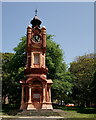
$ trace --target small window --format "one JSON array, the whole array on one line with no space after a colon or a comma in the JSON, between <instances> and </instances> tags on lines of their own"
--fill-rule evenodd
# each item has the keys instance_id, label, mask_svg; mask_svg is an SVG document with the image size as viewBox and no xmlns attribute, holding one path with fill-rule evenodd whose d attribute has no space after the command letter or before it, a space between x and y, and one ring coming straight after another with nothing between
<instances>
[{"instance_id":1,"label":"small window","mask_svg":"<svg viewBox=\"0 0 96 120\"><path fill-rule=\"evenodd\" d=\"M40 64L40 54L36 53L38 54L34 54L34 64Z\"/></svg>"}]
</instances>

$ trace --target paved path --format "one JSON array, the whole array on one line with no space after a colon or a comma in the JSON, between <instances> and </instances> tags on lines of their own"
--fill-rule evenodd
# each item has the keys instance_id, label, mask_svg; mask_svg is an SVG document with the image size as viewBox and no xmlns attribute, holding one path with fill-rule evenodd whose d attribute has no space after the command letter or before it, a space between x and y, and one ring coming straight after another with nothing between
<instances>
[{"instance_id":1,"label":"paved path","mask_svg":"<svg viewBox=\"0 0 96 120\"><path fill-rule=\"evenodd\" d=\"M29 117L25 118L4 118L0 119L1 120L96 120L95 118L55 118L51 117L53 118L49 117L41 117L35 118L37 117L27 118Z\"/></svg>"},{"instance_id":2,"label":"paved path","mask_svg":"<svg viewBox=\"0 0 96 120\"><path fill-rule=\"evenodd\" d=\"M1 118L2 120L63 120L62 118L64 117L58 117L58 116L50 116L50 117L45 117L46 116L18 117L17 119L16 117L10 117L9 116L7 117L7 116L3 116L3 118ZM65 119L64 120L65 120Z\"/></svg>"}]
</instances>

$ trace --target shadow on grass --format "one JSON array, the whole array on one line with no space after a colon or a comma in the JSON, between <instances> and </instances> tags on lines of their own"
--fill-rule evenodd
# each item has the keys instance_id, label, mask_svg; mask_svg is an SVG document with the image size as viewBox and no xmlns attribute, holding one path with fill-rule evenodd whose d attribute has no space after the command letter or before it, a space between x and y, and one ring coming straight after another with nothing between
<instances>
[{"instance_id":1,"label":"shadow on grass","mask_svg":"<svg viewBox=\"0 0 96 120\"><path fill-rule=\"evenodd\" d=\"M5 104L7 105L2 105L2 112L8 115L13 115L14 116L18 114L18 112L22 112L22 110L19 110L19 105L11 105Z\"/></svg>"},{"instance_id":2,"label":"shadow on grass","mask_svg":"<svg viewBox=\"0 0 96 120\"><path fill-rule=\"evenodd\" d=\"M14 116L18 115L16 116L60 116L58 112L54 112L53 110L40 110L42 109L38 110L19 110L19 107L17 106L3 105L3 107L2 112L8 115Z\"/></svg>"},{"instance_id":3,"label":"shadow on grass","mask_svg":"<svg viewBox=\"0 0 96 120\"><path fill-rule=\"evenodd\" d=\"M79 113L88 114L96 114L96 108L78 108L77 112Z\"/></svg>"}]
</instances>

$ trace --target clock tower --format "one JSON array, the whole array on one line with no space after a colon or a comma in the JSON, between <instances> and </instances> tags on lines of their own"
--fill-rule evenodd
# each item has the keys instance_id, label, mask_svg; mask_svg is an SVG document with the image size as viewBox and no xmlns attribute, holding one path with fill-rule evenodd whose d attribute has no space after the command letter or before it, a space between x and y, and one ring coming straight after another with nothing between
<instances>
[{"instance_id":1,"label":"clock tower","mask_svg":"<svg viewBox=\"0 0 96 120\"><path fill-rule=\"evenodd\" d=\"M43 25L43 27L40 27L41 23L42 23L40 19L38 18L37 13L37 9L35 12L35 17L31 21L32 27L30 26L27 27L27 47L26 51L27 61L26 66L24 72L26 76L26 80L22 80L20 81L22 88L21 104L20 109L25 109L29 110L36 109L54 109L52 108L51 97L51 87L52 83L53 83L51 79L47 79L47 75L48 69L46 66L45 60L46 48L46 29Z\"/></svg>"}]
</instances>

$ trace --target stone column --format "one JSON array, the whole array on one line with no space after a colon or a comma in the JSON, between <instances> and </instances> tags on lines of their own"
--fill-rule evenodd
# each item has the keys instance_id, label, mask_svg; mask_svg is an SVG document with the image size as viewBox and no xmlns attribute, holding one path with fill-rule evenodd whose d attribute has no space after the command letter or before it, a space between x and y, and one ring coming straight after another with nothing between
<instances>
[{"instance_id":1,"label":"stone column","mask_svg":"<svg viewBox=\"0 0 96 120\"><path fill-rule=\"evenodd\" d=\"M33 102L31 100L31 85L29 85L29 98L28 103L29 103Z\"/></svg>"},{"instance_id":2,"label":"stone column","mask_svg":"<svg viewBox=\"0 0 96 120\"><path fill-rule=\"evenodd\" d=\"M49 86L49 101L51 104L51 86Z\"/></svg>"},{"instance_id":3,"label":"stone column","mask_svg":"<svg viewBox=\"0 0 96 120\"><path fill-rule=\"evenodd\" d=\"M42 109L47 109L46 102L46 84L43 84L43 98Z\"/></svg>"},{"instance_id":4,"label":"stone column","mask_svg":"<svg viewBox=\"0 0 96 120\"><path fill-rule=\"evenodd\" d=\"M42 32L43 38L42 36L43 42L43 46L45 49L46 45L46 27L43 26L42 28Z\"/></svg>"},{"instance_id":5,"label":"stone column","mask_svg":"<svg viewBox=\"0 0 96 120\"><path fill-rule=\"evenodd\" d=\"M30 47L32 34L32 27L29 25L28 24L27 31L27 67L30 67L31 65L31 51Z\"/></svg>"},{"instance_id":6,"label":"stone column","mask_svg":"<svg viewBox=\"0 0 96 120\"><path fill-rule=\"evenodd\" d=\"M21 100L21 104L20 109L22 109L20 110L25 109L24 96L24 85L22 85L22 93Z\"/></svg>"},{"instance_id":7,"label":"stone column","mask_svg":"<svg viewBox=\"0 0 96 120\"><path fill-rule=\"evenodd\" d=\"M27 110L30 110L35 109L33 103L32 102L32 98L31 100L32 96L32 87L30 83L29 86L29 98L28 103Z\"/></svg>"},{"instance_id":8,"label":"stone column","mask_svg":"<svg viewBox=\"0 0 96 120\"><path fill-rule=\"evenodd\" d=\"M28 25L27 30L27 45L28 45L32 42L30 40L32 36L31 33L32 35L32 29L30 25Z\"/></svg>"},{"instance_id":9,"label":"stone column","mask_svg":"<svg viewBox=\"0 0 96 120\"><path fill-rule=\"evenodd\" d=\"M43 85L43 102L47 102L45 100L45 85Z\"/></svg>"},{"instance_id":10,"label":"stone column","mask_svg":"<svg viewBox=\"0 0 96 120\"><path fill-rule=\"evenodd\" d=\"M51 99L51 85L48 86L49 90L48 92L49 94L49 101L47 105L47 109L53 109Z\"/></svg>"}]
</instances>

